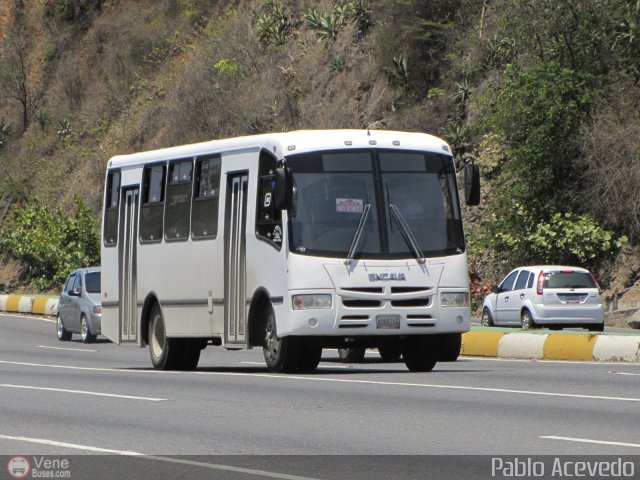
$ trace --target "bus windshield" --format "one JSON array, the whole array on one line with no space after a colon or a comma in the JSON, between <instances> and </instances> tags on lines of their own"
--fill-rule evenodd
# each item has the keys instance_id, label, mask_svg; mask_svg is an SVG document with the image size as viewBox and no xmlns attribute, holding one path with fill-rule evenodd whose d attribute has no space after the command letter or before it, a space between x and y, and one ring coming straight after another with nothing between
<instances>
[{"instance_id":1,"label":"bus windshield","mask_svg":"<svg viewBox=\"0 0 640 480\"><path fill-rule=\"evenodd\" d=\"M435 153L392 150L360 150L356 151L333 151L287 156L286 163L291 170L294 187L294 207L290 214L289 239L291 251L300 254L346 258L364 212L368 204L370 209L361 233L355 258L408 258L416 256L408 237L413 236L423 256L430 257L457 254L464 251L464 241L455 175L455 168L452 157ZM399 225L397 212L406 222L407 229Z\"/></svg>"}]
</instances>

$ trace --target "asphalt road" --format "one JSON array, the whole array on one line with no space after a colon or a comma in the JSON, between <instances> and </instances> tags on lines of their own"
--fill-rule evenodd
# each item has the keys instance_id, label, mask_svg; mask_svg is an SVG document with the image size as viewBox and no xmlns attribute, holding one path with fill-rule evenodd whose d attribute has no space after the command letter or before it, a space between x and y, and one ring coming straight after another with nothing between
<instances>
[{"instance_id":1,"label":"asphalt road","mask_svg":"<svg viewBox=\"0 0 640 480\"><path fill-rule=\"evenodd\" d=\"M298 375L269 375L259 350L233 352L211 346L205 350L195 373L152 371L147 349L116 346L103 339L92 345L57 341L54 322L0 315L0 455L56 455L111 454L109 477L120 468L128 472L146 462L173 478L200 478L173 474L171 469L213 469L224 478L256 478L275 471L275 478L343 478L346 471L355 479L363 464L374 471L360 478L389 478L386 471L402 463L403 473L395 478L424 478L424 457L383 457L387 455L454 455L471 471L487 467L486 457L457 457L461 455L515 456L532 455L640 455L640 365L526 361L464 358L452 363L439 363L431 373L408 373L403 363L385 364L372 352L363 365L338 364L336 351L325 351L317 373ZM322 457L318 455L372 455L376 457ZM283 473L282 455L287 455L288 474ZM169 461L177 455L206 456ZM138 459L137 454L156 456ZM443 460L445 469L452 461Z\"/></svg>"}]
</instances>

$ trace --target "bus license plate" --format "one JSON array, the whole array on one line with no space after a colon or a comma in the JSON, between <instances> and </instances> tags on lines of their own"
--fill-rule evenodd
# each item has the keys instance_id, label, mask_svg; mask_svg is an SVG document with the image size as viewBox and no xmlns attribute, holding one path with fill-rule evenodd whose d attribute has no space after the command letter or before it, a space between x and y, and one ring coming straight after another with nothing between
<instances>
[{"instance_id":1,"label":"bus license plate","mask_svg":"<svg viewBox=\"0 0 640 480\"><path fill-rule=\"evenodd\" d=\"M376 318L376 329L400 329L400 325L401 319L400 315L378 315Z\"/></svg>"}]
</instances>

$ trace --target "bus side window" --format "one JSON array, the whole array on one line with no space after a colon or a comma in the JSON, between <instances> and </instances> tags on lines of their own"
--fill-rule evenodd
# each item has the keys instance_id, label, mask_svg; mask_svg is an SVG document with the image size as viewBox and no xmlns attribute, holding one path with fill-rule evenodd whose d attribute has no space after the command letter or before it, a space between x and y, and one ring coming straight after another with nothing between
<instances>
[{"instance_id":1,"label":"bus side window","mask_svg":"<svg viewBox=\"0 0 640 480\"><path fill-rule=\"evenodd\" d=\"M104 206L104 226L103 239L105 247L112 247L117 244L119 207L120 181L120 171L115 171L108 174L107 185Z\"/></svg>"},{"instance_id":2,"label":"bus side window","mask_svg":"<svg viewBox=\"0 0 640 480\"><path fill-rule=\"evenodd\" d=\"M217 236L219 196L220 190L221 164L221 157L218 155L213 157L197 158L196 164L193 193L193 201L191 217L191 233L193 239L212 239Z\"/></svg>"},{"instance_id":3,"label":"bus side window","mask_svg":"<svg viewBox=\"0 0 640 480\"><path fill-rule=\"evenodd\" d=\"M190 158L189 160L171 162L169 168L169 177L166 190L166 205L164 223L164 234L166 240L187 240L189 233L189 226L191 203L192 181L193 162Z\"/></svg>"},{"instance_id":4,"label":"bus side window","mask_svg":"<svg viewBox=\"0 0 640 480\"><path fill-rule=\"evenodd\" d=\"M141 243L159 242L162 240L163 224L164 190L166 166L164 164L145 167L143 174L142 206L140 212L140 239Z\"/></svg>"}]
</instances>

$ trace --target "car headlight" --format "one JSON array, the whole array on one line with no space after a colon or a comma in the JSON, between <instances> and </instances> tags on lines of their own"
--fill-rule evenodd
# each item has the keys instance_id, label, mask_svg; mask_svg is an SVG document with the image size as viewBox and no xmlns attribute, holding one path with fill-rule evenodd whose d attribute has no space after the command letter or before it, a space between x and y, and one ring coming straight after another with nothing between
<instances>
[{"instance_id":1,"label":"car headlight","mask_svg":"<svg viewBox=\"0 0 640 480\"><path fill-rule=\"evenodd\" d=\"M294 295L292 298L292 305L294 310L321 309L330 309L332 305L331 294L305 294L303 295Z\"/></svg>"},{"instance_id":2,"label":"car headlight","mask_svg":"<svg viewBox=\"0 0 640 480\"><path fill-rule=\"evenodd\" d=\"M469 294L465 292L441 292L440 297L440 305L444 307L469 307Z\"/></svg>"},{"instance_id":3,"label":"car headlight","mask_svg":"<svg viewBox=\"0 0 640 480\"><path fill-rule=\"evenodd\" d=\"M101 305L95 305L94 307L93 305L92 312L95 314L101 314Z\"/></svg>"}]
</instances>

